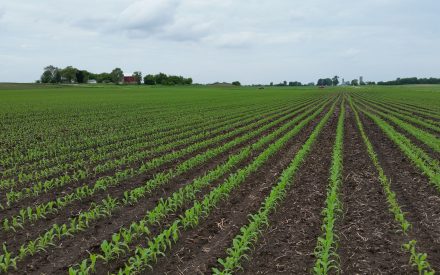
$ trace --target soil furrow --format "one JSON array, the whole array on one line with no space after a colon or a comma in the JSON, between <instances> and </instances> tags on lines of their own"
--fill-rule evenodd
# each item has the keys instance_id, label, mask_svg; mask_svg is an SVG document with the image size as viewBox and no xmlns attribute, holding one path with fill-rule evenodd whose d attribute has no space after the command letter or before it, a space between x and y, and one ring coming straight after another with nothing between
<instances>
[{"instance_id":1,"label":"soil furrow","mask_svg":"<svg viewBox=\"0 0 440 275\"><path fill-rule=\"evenodd\" d=\"M338 112L334 113L320 134L310 153L294 178L292 186L283 201L269 219L269 226L263 233L250 256L250 260L244 262L242 274L273 274L277 273L292 274L309 274L315 258L313 253L317 239L321 232L321 212L324 206L330 166L332 148L335 138Z\"/></svg>"},{"instance_id":2,"label":"soil furrow","mask_svg":"<svg viewBox=\"0 0 440 275\"><path fill-rule=\"evenodd\" d=\"M64 186L50 190L50 192L40 194L39 196L27 198L3 210L0 210L0 214L4 217L7 217L11 215L17 214L18 210L24 207L35 205L52 200L70 193L77 187L85 185L93 186L97 179L107 176L113 176L116 171L132 168L137 169L144 163L154 158L157 154L152 154L152 156L132 164L123 166L111 171L105 172L87 181L72 182ZM207 140L216 136L228 133L229 129L217 133L216 135L209 135L197 141ZM141 179L149 179L142 175L129 180L131 182L136 182L138 178ZM179 150L189 146L192 144L179 146L168 152ZM238 134L226 139L225 138L224 142L230 141L242 134ZM268 123L277 119L287 112L287 111L282 114L276 116L268 121ZM251 123L262 119L265 117L258 117L248 123ZM1 197L0 203L4 204L7 198ZM175 161L179 162L187 158L187 155ZM158 168L148 174L152 174L156 171L162 171L162 168ZM207 149L206 148L198 150L195 154ZM208 149L217 145L215 144L208 146ZM243 127L247 125L242 125L239 127ZM167 152L164 152L160 154L166 154ZM256 127L252 128L256 130Z\"/></svg>"},{"instance_id":3,"label":"soil furrow","mask_svg":"<svg viewBox=\"0 0 440 275\"><path fill-rule=\"evenodd\" d=\"M374 147L383 168L387 176L391 180L392 186L392 190L396 193L397 199L407 219L414 226L412 231L417 237L419 251L428 253L428 260L435 269L439 271L440 265L440 192L434 188L427 177L422 174L418 169L401 151L381 130L374 122L367 118L364 114L360 113L361 119L366 129L367 134Z\"/></svg>"},{"instance_id":4,"label":"soil furrow","mask_svg":"<svg viewBox=\"0 0 440 275\"><path fill-rule=\"evenodd\" d=\"M87 256L83 251L93 251L99 248L101 241L110 237L113 232L117 231L120 227L129 225L134 220L138 220L144 216L146 212L154 207L160 197L164 198L171 194L179 188L189 183L196 177L203 175L207 170L212 169L227 159L229 155L235 153L246 145L254 142L262 136L279 127L279 124L264 133L239 146L210 161L208 164L198 168L196 170L175 179L169 184L160 189L155 191L147 197L138 202L134 207L130 206L124 207L112 216L103 220L98 222L93 228L79 234L72 239L65 240L61 245L42 254L34 257L22 265L30 272L37 272L58 270L63 271L67 270L68 266ZM128 190L126 185L111 193L113 195ZM61 255L55 252L61 249L70 252L66 255ZM94 236L93 241L86 237L90 234ZM45 257L51 255L50 265ZM38 270L34 269L35 265L39 267Z\"/></svg>"},{"instance_id":5,"label":"soil furrow","mask_svg":"<svg viewBox=\"0 0 440 275\"><path fill-rule=\"evenodd\" d=\"M235 192L201 223L199 227L188 231L182 234L181 242L176 245L168 255L172 253L172 256L160 259L151 272L146 271L146 274L189 274L210 273L212 267L217 264L217 258L224 256L226 250L229 246L234 236L239 233L239 229L248 222L248 215L257 211L265 197L269 194L272 186L276 182L278 177L287 166L310 134L315 126L326 112L325 110L321 115L305 128L278 153L269 160L258 172L254 174L245 181L236 192Z\"/></svg>"},{"instance_id":6,"label":"soil furrow","mask_svg":"<svg viewBox=\"0 0 440 275\"><path fill-rule=\"evenodd\" d=\"M405 242L403 235L398 233L400 227L389 210L384 192L378 179L376 170L368 155L362 139L355 123L354 116L350 107L346 106L346 118L344 139L343 174L343 183L341 187L341 199L343 210L343 215L337 224L336 233L339 237L338 253L340 257L340 266L343 274L408 274L413 270L408 266L409 256L400 248Z\"/></svg>"}]
</instances>

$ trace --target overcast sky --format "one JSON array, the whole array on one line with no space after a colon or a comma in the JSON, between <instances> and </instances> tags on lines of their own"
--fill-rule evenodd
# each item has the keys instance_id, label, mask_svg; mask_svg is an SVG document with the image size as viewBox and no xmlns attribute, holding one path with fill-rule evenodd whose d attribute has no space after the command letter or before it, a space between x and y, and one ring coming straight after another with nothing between
<instances>
[{"instance_id":1,"label":"overcast sky","mask_svg":"<svg viewBox=\"0 0 440 275\"><path fill-rule=\"evenodd\" d=\"M95 72L111 71L114 67L121 67L127 75L138 69L145 74L162 72L193 77L195 82L202 83L239 80L243 83L265 83L297 80L304 82L315 81L321 77L341 76L348 80L362 76L367 80L389 80L397 77L422 76L440 77L440 0L334 0L180 0L79 0L75 1L53 0L0 0L0 82L29 82L38 79L44 66L51 64L60 67L69 65Z\"/></svg>"}]
</instances>

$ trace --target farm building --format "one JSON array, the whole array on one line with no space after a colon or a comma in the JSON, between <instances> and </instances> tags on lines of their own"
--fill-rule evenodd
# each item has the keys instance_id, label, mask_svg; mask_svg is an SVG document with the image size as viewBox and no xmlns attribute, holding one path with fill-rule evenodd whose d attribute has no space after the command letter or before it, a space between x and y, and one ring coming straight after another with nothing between
<instances>
[{"instance_id":1,"label":"farm building","mask_svg":"<svg viewBox=\"0 0 440 275\"><path fill-rule=\"evenodd\" d=\"M124 76L123 80L123 84L135 84L137 83L135 77L133 76Z\"/></svg>"}]
</instances>

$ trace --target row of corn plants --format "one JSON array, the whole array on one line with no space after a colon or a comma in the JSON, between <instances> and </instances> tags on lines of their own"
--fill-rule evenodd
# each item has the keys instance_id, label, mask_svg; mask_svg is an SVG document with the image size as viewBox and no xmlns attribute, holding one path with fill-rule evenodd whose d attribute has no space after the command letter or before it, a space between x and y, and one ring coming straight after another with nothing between
<instances>
[{"instance_id":1,"label":"row of corn plants","mask_svg":"<svg viewBox=\"0 0 440 275\"><path fill-rule=\"evenodd\" d=\"M101 183L98 180L93 187L86 186L77 188L76 191L63 197L60 197L55 200L40 204L32 208L30 207L24 208L19 210L19 214L10 218L6 218L2 219L3 230L14 230L23 227L26 222L31 221L35 221L39 219L44 218L49 214L55 213L62 209L73 202L91 196L98 191L105 190L109 187L119 184L119 182L127 178L116 178L116 180L110 177L105 178L112 180ZM302 112L309 107L305 106L292 113L286 115L280 118L273 123L265 124L262 129L248 133L232 142L228 143L226 147L231 146L237 142L243 142L269 128L285 120ZM163 155L162 159L169 157L165 160L173 161L173 156L183 155L189 151L187 148L164 156ZM194 144L189 147L187 147L193 151L203 146L207 141L201 142L203 143ZM155 159L155 162L151 162L151 167L156 167L163 163ZM237 129L224 135L232 136L241 129ZM179 167L188 167L187 162L183 162ZM250 130L255 127L251 124L245 127ZM214 144L218 142L219 138L209 141ZM208 155L213 155L209 149L205 154Z\"/></svg>"},{"instance_id":2,"label":"row of corn plants","mask_svg":"<svg viewBox=\"0 0 440 275\"><path fill-rule=\"evenodd\" d=\"M6 205L10 205L15 202L17 202L29 197L34 197L52 190L52 189L62 187L70 183L79 181L89 179L99 173L101 174L112 171L116 169L122 169L134 163L138 163L143 160L151 156L170 151L175 148L187 145L198 141L208 136L218 134L224 132L225 130L242 127L251 123L255 120L255 115L251 115L247 119L239 120L234 123L223 123L215 128L211 131L205 131L208 129L202 129L198 131L200 133L194 132L189 137L175 140L169 143L161 144L163 141L168 141L157 136L157 144L153 144L152 150L145 150L137 152L131 152L123 158L116 159L112 159L102 164L95 166L92 171L84 170L75 171L73 175L69 175L65 174L57 178L53 178L45 181L36 183L29 187L24 188L18 191L13 190L6 193ZM274 111L267 119L271 119L281 115Z\"/></svg>"},{"instance_id":3,"label":"row of corn plants","mask_svg":"<svg viewBox=\"0 0 440 275\"><path fill-rule=\"evenodd\" d=\"M72 120L69 126L69 132L76 132L81 133L80 138L70 134L54 140L51 138L59 131L58 127L52 125L54 121L47 118L52 127L38 128L40 136L44 130L50 132L45 134L48 138L40 142L35 142L31 135L16 135L20 140L20 147L13 147L13 151L9 150L5 156L0 159L0 163L5 167L12 167L17 165L29 163L62 155L68 156L77 151L81 151L102 145L110 144L122 140L128 140L139 135L148 135L150 128L157 128L152 121L138 120L132 121L127 124L121 124L120 117L113 115L113 117L108 116L98 120L91 121L85 116L87 122L70 117L61 117L62 121L68 120ZM33 130L34 125L42 125L42 123L31 121L31 125L24 125L16 122L8 126L9 131L8 141L13 143L14 139L14 130L10 127L16 127L18 132L25 130ZM101 130L103 120L110 127L115 127L115 131L110 134L106 131ZM150 115L153 119L156 115L161 115L165 112L162 110L156 111L148 109ZM29 145L34 147L28 148L20 139L25 139ZM178 118L179 112L174 111L173 114ZM142 113L143 108L135 110ZM58 112L58 116L64 114ZM169 123L163 123L164 126ZM131 115L129 111L127 115ZM196 118L196 113L193 117Z\"/></svg>"},{"instance_id":4,"label":"row of corn plants","mask_svg":"<svg viewBox=\"0 0 440 275\"><path fill-rule=\"evenodd\" d=\"M112 107L111 113L104 116L85 115L76 113L72 115L62 112L57 112L55 115L57 119L45 117L45 120L39 123L32 119L30 121L28 116L24 122L30 125L19 124L16 119L13 123L7 125L8 131L8 142L13 142L16 137L17 139L15 143L21 144L7 149L6 160L2 158L0 161L6 167L8 163L15 167L18 163L46 158L50 158L62 154L70 154L76 151L82 151L89 148L105 145L121 139L130 139L137 136L136 133L143 135L147 134L149 129L157 127L157 121L161 121L161 125L170 124L177 120L181 122L196 121L203 120L198 113L198 111L206 112L207 116L212 113L221 113L221 106L205 106L195 110L192 104L175 105L173 109L166 106L135 106L138 108L123 109L123 113L127 115L137 117L148 111L148 119L141 117L141 119L129 120L129 123L121 119L120 115ZM40 125L49 124L51 127L40 127L37 135L45 138L38 142L33 138L34 128L37 122ZM252 103L246 106L234 105L228 105L230 110L252 107ZM69 130L66 135L59 135L59 130L64 128L66 121L69 126ZM192 108L195 111L188 113L185 109ZM57 120L62 120L62 124L53 124ZM115 130L109 134L106 130L110 128ZM27 148L28 144L33 146L33 148ZM32 118L38 114L32 113ZM29 132L31 135L21 135ZM90 120L90 118L95 118L98 120ZM46 116L49 112L43 112ZM185 115L185 119L179 118ZM140 134L142 130L146 134ZM26 141L25 144L21 141Z\"/></svg>"},{"instance_id":5,"label":"row of corn plants","mask_svg":"<svg viewBox=\"0 0 440 275\"><path fill-rule=\"evenodd\" d=\"M260 234L269 223L269 216L284 199L288 190L293 183L293 178L310 152L314 143L330 117L333 113L333 107L323 118L319 123L294 157L290 164L282 173L277 183L272 189L270 193L265 199L257 213L250 215L250 220L248 224L240 228L240 232L232 241L232 245L226 250L227 256L222 259L218 259L221 268L213 268L213 274L231 274L235 271L241 268L241 262L246 259L253 246L258 240Z\"/></svg>"},{"instance_id":6,"label":"row of corn plants","mask_svg":"<svg viewBox=\"0 0 440 275\"><path fill-rule=\"evenodd\" d=\"M403 234L406 235L411 229L412 225L405 217L405 215L400 206L397 200L395 192L392 191L391 182L387 177L383 169L380 164L379 160L373 146L365 132L364 128L359 116L358 112L354 106L350 97L349 99L349 103L355 117L356 123L370 158L377 171L379 180L385 193L390 212L393 214L395 219L399 224ZM417 267L419 274L432 275L436 272L431 267L427 259L427 253L421 253L416 251L416 240L410 240L409 242L404 244L403 246L410 254L410 261L413 266Z\"/></svg>"},{"instance_id":7,"label":"row of corn plants","mask_svg":"<svg viewBox=\"0 0 440 275\"><path fill-rule=\"evenodd\" d=\"M76 233L84 230L90 226L92 222L100 218L109 216L121 207L129 204L134 205L141 198L159 186L169 182L172 178L177 176L212 157L226 151L227 149L261 133L273 127L277 122L269 124L255 132L224 145L206 154L201 154L188 161L181 164L174 170L164 173L159 173L151 180L142 186L125 192L123 198L116 198L108 197L88 211L80 213L77 217L70 218L68 222L64 224L54 224L48 231L26 244L21 246L17 257L15 257L15 261L20 260L29 255L33 255L38 252L42 251L56 240L67 236L71 237ZM259 149L266 143L270 142L278 135L308 115L311 111L307 111L284 125L252 146L245 147L242 152L230 158L226 165L220 167L212 173L209 174L194 181L193 186L189 185L173 195L171 200L161 202L153 213L148 215L150 219L154 216L160 217L160 210L165 210L164 205L172 205L176 206L178 202L183 203L182 198L186 196L188 200L194 196L192 192L196 192L213 180L221 176L220 172L226 173L230 169L237 163L250 155L251 151Z\"/></svg>"},{"instance_id":8,"label":"row of corn plants","mask_svg":"<svg viewBox=\"0 0 440 275\"><path fill-rule=\"evenodd\" d=\"M134 255L127 260L123 268L118 271L119 274L130 274L137 273L148 267L169 249L171 249L173 243L177 242L183 230L188 230L195 227L199 224L200 220L209 215L212 210L217 207L218 203L223 200L228 198L233 190L237 188L246 180L248 176L257 171L277 152L305 126L309 122L308 118L299 124L292 130L272 144L253 160L254 161L244 168L240 169L226 179L224 183L214 189L200 201L195 201L193 207L188 209L166 229L156 236L148 241L147 246L137 245L134 249Z\"/></svg>"},{"instance_id":9,"label":"row of corn plants","mask_svg":"<svg viewBox=\"0 0 440 275\"><path fill-rule=\"evenodd\" d=\"M440 116L438 112L436 112L430 108L425 108L421 106L418 104L417 106L411 105L406 102L401 102L387 98L377 98L376 96L372 96L374 99L384 103L387 106L391 106L397 108L399 112L403 111L413 115L422 116L427 119L428 119L433 123L440 126L440 122L435 120L440 118Z\"/></svg>"},{"instance_id":10,"label":"row of corn plants","mask_svg":"<svg viewBox=\"0 0 440 275\"><path fill-rule=\"evenodd\" d=\"M21 246L17 256L13 257L15 263L21 260L25 257L44 250L48 246L52 244L55 240L72 235L89 227L91 222L105 216L111 215L120 205L135 204L140 197L144 196L153 189L167 181L171 178L171 173L163 173L148 182L146 185L124 193L124 198L120 199L109 197L100 204L96 206L89 211L81 213L79 217L71 218L68 223L61 225L57 224L33 241ZM192 185L177 192L172 195L169 200L161 201L153 211L150 211L146 218L153 224L167 212L171 206L173 209L176 205L183 204L182 198L186 197L187 201L194 197L195 192L216 178L221 177L220 172L224 173L238 162L250 154L250 149L254 150L259 148L296 123L302 118L306 117L311 111L307 111L298 118L291 121L270 135L262 139L252 147L247 147L240 153L233 157L231 157L225 166L221 166L209 174L194 181ZM129 231L122 231L118 237L113 237L112 240L118 240L122 235L124 240L131 240L136 236ZM173 172L177 175L181 173L185 168L190 168L185 162ZM107 256L110 246L115 249L115 245L109 245L104 242L101 246ZM139 224L134 223L130 226L130 230L135 230L140 228ZM274 125L269 125L263 128L258 132L263 132ZM118 246L117 251L121 251L122 248ZM92 256L93 262L97 259ZM194 158L196 160L201 158Z\"/></svg>"},{"instance_id":11,"label":"row of corn plants","mask_svg":"<svg viewBox=\"0 0 440 275\"><path fill-rule=\"evenodd\" d=\"M362 94L363 97L371 100L375 100L377 102L381 102L382 104L386 104L385 107L390 107L394 108L397 112L415 116L420 117L436 125L440 125L440 121L437 121L440 117L439 113L435 111L430 107L426 107L419 103L417 106L410 104L406 101L402 102L401 100L396 100L394 97L393 99L385 97L381 97L377 95ZM360 95L359 93L356 93L356 97ZM418 99L414 99L415 101Z\"/></svg>"},{"instance_id":12,"label":"row of corn plants","mask_svg":"<svg viewBox=\"0 0 440 275\"><path fill-rule=\"evenodd\" d=\"M44 167L50 164L56 165L60 162L65 162L72 160L86 158L90 156L88 152L92 151L92 154L95 150L99 153L108 151L108 149L118 146L118 148L123 148L128 145L134 144L147 138L152 134L156 134L162 132L176 133L176 129L183 128L189 128L195 124L204 123L210 120L214 120L231 117L229 114L224 114L219 110L215 110L206 113L203 119L188 120L176 119L168 123L161 123L158 125L151 125L146 128L145 121L141 121L137 124L144 126L136 130L131 123L128 128L129 132L116 133L112 132L110 135L106 132L103 136L101 132L102 138L94 137L89 141L81 140L79 148L75 148L74 144L70 143L54 146L57 150L61 147L65 147L66 152L62 154L59 152L51 157L47 156L39 158L35 162L30 165L24 165L30 171L35 170L36 166L41 165ZM241 108L232 113L238 115L248 113L250 105L245 107ZM11 170L15 170L20 163L18 159L13 159L12 163L15 163ZM42 148L49 150L48 146L38 146L39 150ZM281 106L286 104L277 104L270 107L274 108L277 105ZM14 158L9 153L8 158ZM120 126L127 127L126 125L122 125ZM74 125L80 124L79 122Z\"/></svg>"},{"instance_id":13,"label":"row of corn plants","mask_svg":"<svg viewBox=\"0 0 440 275\"><path fill-rule=\"evenodd\" d=\"M421 149L415 145L406 137L394 129L394 127L376 115L360 107L359 106L359 110L372 120L386 135L391 141L393 141L408 158L429 178L431 183L440 191L440 168L438 160L433 159L425 152Z\"/></svg>"},{"instance_id":14,"label":"row of corn plants","mask_svg":"<svg viewBox=\"0 0 440 275\"><path fill-rule=\"evenodd\" d=\"M314 252L316 259L313 269L313 274L328 274L332 269L339 270L338 255L336 250L337 246L337 236L335 230L335 223L342 210L342 204L339 198L339 189L343 182L342 176L343 166L343 145L344 129L345 107L345 98L343 98L336 130L336 139L333 147L331 164L329 185L327 191L327 195L325 203L325 207L321 214L323 214L322 235L318 238L316 247Z\"/></svg>"},{"instance_id":15,"label":"row of corn plants","mask_svg":"<svg viewBox=\"0 0 440 275\"><path fill-rule=\"evenodd\" d=\"M93 270L97 260L102 259L107 263L122 253L126 254L130 244L135 240L139 238L143 235L150 235L149 230L146 232L138 230L139 226L147 227L158 223L168 215L195 199L195 194L205 188L214 180L225 174L232 166L250 156L251 152L259 150L265 145L273 140L282 133L306 116L301 116L301 118L293 120L283 126L275 131L263 137L257 142L250 146L243 148L240 152L235 155L231 156L229 160L224 164L220 165L214 170L202 177L194 180L191 184L181 188L165 200L161 200L155 208L148 212L144 219L138 222L134 222L127 228L123 228L118 232L114 234L111 241L104 241L101 245L101 252L96 254L91 254L89 259L85 259L78 264L76 268L71 268L71 272L87 272ZM309 121L318 115L317 114L323 110L324 106L320 106L310 117L305 120ZM137 202L138 197L129 200ZM124 240L124 242L115 241L113 240ZM126 239L124 236L130 236Z\"/></svg>"},{"instance_id":16,"label":"row of corn plants","mask_svg":"<svg viewBox=\"0 0 440 275\"><path fill-rule=\"evenodd\" d=\"M390 114L401 119L405 120L433 131L440 133L440 127L436 125L434 121L420 117L414 115L413 113L390 106L390 104L385 104L379 101L368 99L357 94L356 97L362 99L366 103L380 110Z\"/></svg>"},{"instance_id":17,"label":"row of corn plants","mask_svg":"<svg viewBox=\"0 0 440 275\"><path fill-rule=\"evenodd\" d=\"M69 158L73 161L69 162L59 156L54 159L53 165L49 166L49 160L45 158L43 163L34 163L38 165L31 165L26 167L27 173L17 168L2 171L2 178L0 181L0 188L2 188L14 185L14 180L6 176L16 176L17 183L22 183L42 179L63 171L76 170L81 169L86 170L86 167L98 164L106 160L117 158L124 155L128 156L137 150L143 150L149 147L157 146L164 143L189 137L202 131L211 131L224 125L234 123L238 121L246 119L256 114L266 115L268 111L274 110L273 106L269 107L259 108L250 112L233 113L223 118L216 118L213 126L213 118L187 124L178 123L172 124L173 128L164 130L160 127L156 126L154 130L150 129L149 135L142 135L130 140L120 141L115 143L81 151L76 153L75 158L70 153ZM289 106L282 105L275 109L281 112ZM93 169L96 173L100 169ZM85 157L90 161L84 161Z\"/></svg>"},{"instance_id":18,"label":"row of corn plants","mask_svg":"<svg viewBox=\"0 0 440 275\"><path fill-rule=\"evenodd\" d=\"M436 152L440 152L440 140L436 136L414 126L392 115L380 111L373 107L366 105L360 102L358 104L380 116L382 119L386 119L392 122L400 128L404 130L431 148Z\"/></svg>"},{"instance_id":19,"label":"row of corn plants","mask_svg":"<svg viewBox=\"0 0 440 275\"><path fill-rule=\"evenodd\" d=\"M50 160L44 159L44 163L33 163L37 165L31 165L24 167L15 167L1 172L3 178L0 182L0 188L5 187L4 181L10 180L9 186L15 184L14 179L8 177L16 177L15 181L20 184L49 177L61 171L65 171L81 169L85 170L86 165L91 165L94 163L123 155L127 155L137 149L143 149L151 146L158 146L157 142L164 138L172 138L181 139L194 134L200 128L212 124L211 119L200 123L195 123L182 127L177 126L169 131L160 131L160 128L152 132L146 136L139 136L135 139L127 140L99 147L98 149L89 149L78 152L74 159L70 155L71 162L68 162L59 156L53 159L55 162L50 165ZM240 115L237 119L237 114L231 117L215 121L219 126L223 123L231 123L240 119ZM84 161L84 158L89 158L89 162Z\"/></svg>"}]
</instances>

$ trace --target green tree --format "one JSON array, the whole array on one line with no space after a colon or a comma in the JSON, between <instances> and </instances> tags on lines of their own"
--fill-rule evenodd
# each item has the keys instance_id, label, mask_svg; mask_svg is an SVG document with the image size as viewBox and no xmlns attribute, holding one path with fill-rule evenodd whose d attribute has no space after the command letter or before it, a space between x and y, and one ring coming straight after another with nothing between
<instances>
[{"instance_id":1,"label":"green tree","mask_svg":"<svg viewBox=\"0 0 440 275\"><path fill-rule=\"evenodd\" d=\"M40 78L40 79L42 83L60 83L61 79L60 69L54 66L50 65L46 67L45 67L42 75Z\"/></svg>"},{"instance_id":2,"label":"green tree","mask_svg":"<svg viewBox=\"0 0 440 275\"><path fill-rule=\"evenodd\" d=\"M154 85L156 84L155 80L155 76L150 74L148 76L147 74L144 78L144 84L149 85Z\"/></svg>"},{"instance_id":3,"label":"green tree","mask_svg":"<svg viewBox=\"0 0 440 275\"><path fill-rule=\"evenodd\" d=\"M46 70L45 70L41 76L40 81L41 79L41 83L51 83L52 81L52 73L50 71Z\"/></svg>"},{"instance_id":4,"label":"green tree","mask_svg":"<svg viewBox=\"0 0 440 275\"><path fill-rule=\"evenodd\" d=\"M231 83L233 84L231 85L237 86L241 86L241 83L239 81L235 81Z\"/></svg>"},{"instance_id":5,"label":"green tree","mask_svg":"<svg viewBox=\"0 0 440 275\"><path fill-rule=\"evenodd\" d=\"M61 70L61 79L66 82L68 83L77 82L77 78L76 77L78 69L75 68L71 66L67 66L67 67Z\"/></svg>"},{"instance_id":6,"label":"green tree","mask_svg":"<svg viewBox=\"0 0 440 275\"><path fill-rule=\"evenodd\" d=\"M123 80L124 75L122 69L118 68L114 68L110 74L111 82L115 83L113 84L118 84L122 82Z\"/></svg>"},{"instance_id":7,"label":"green tree","mask_svg":"<svg viewBox=\"0 0 440 275\"><path fill-rule=\"evenodd\" d=\"M137 71L132 74L132 75L135 79L138 85L140 85L142 81L142 73L139 71Z\"/></svg>"},{"instance_id":8,"label":"green tree","mask_svg":"<svg viewBox=\"0 0 440 275\"><path fill-rule=\"evenodd\" d=\"M337 86L339 83L339 76L335 76L332 78L332 82L333 86Z\"/></svg>"},{"instance_id":9,"label":"green tree","mask_svg":"<svg viewBox=\"0 0 440 275\"><path fill-rule=\"evenodd\" d=\"M62 79L60 70L57 68L54 72L54 74L51 82L54 83L60 83Z\"/></svg>"},{"instance_id":10,"label":"green tree","mask_svg":"<svg viewBox=\"0 0 440 275\"><path fill-rule=\"evenodd\" d=\"M333 84L332 79L328 78L326 78L322 81L324 81L324 86L332 86Z\"/></svg>"},{"instance_id":11,"label":"green tree","mask_svg":"<svg viewBox=\"0 0 440 275\"><path fill-rule=\"evenodd\" d=\"M359 84L357 79L353 79L351 82L351 85L354 86L358 86Z\"/></svg>"},{"instance_id":12,"label":"green tree","mask_svg":"<svg viewBox=\"0 0 440 275\"><path fill-rule=\"evenodd\" d=\"M168 77L167 75L163 73L160 73L155 75L155 83L161 85L168 85Z\"/></svg>"},{"instance_id":13,"label":"green tree","mask_svg":"<svg viewBox=\"0 0 440 275\"><path fill-rule=\"evenodd\" d=\"M91 74L88 71L84 70L77 70L76 75L76 79L78 83L87 83L89 79Z\"/></svg>"}]
</instances>

